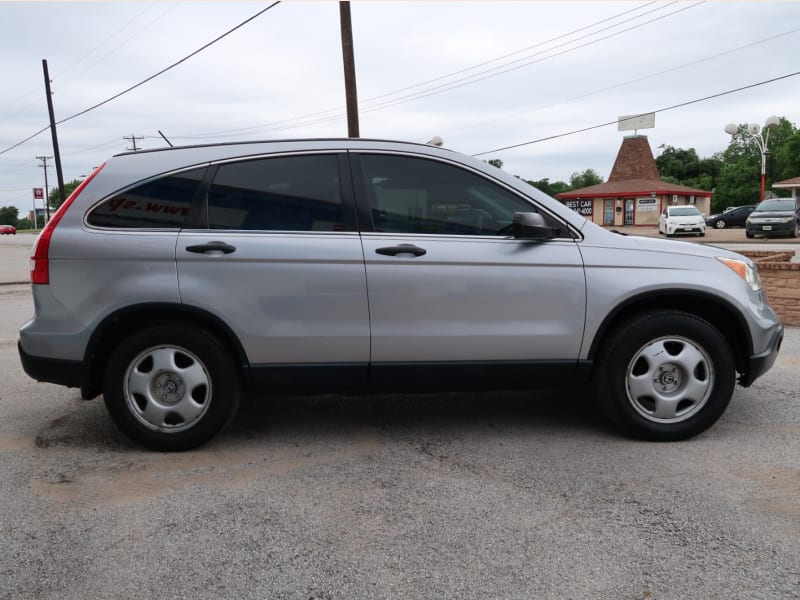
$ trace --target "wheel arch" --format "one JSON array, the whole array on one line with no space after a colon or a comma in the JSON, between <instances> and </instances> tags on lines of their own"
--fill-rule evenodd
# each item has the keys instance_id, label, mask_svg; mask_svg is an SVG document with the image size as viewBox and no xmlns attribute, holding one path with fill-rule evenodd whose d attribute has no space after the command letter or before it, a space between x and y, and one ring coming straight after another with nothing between
<instances>
[{"instance_id":1,"label":"wheel arch","mask_svg":"<svg viewBox=\"0 0 800 600\"><path fill-rule=\"evenodd\" d=\"M598 354L611 333L619 326L634 315L661 310L679 310L699 317L711 323L727 340L733 350L737 372L744 373L747 369L748 360L752 350L752 338L744 317L732 304L717 296L699 291L677 290L673 291L649 292L629 298L609 313L598 328L589 350L588 359L595 363Z\"/></svg>"},{"instance_id":2,"label":"wheel arch","mask_svg":"<svg viewBox=\"0 0 800 600\"><path fill-rule=\"evenodd\" d=\"M81 394L84 399L94 398L101 393L103 375L116 340L138 330L160 321L172 321L206 329L226 345L240 366L245 382L249 382L249 362L245 351L237 335L222 320L205 310L185 305L166 303L145 303L119 309L105 317L95 329L87 345L83 360L88 367L81 386Z\"/></svg>"}]
</instances>

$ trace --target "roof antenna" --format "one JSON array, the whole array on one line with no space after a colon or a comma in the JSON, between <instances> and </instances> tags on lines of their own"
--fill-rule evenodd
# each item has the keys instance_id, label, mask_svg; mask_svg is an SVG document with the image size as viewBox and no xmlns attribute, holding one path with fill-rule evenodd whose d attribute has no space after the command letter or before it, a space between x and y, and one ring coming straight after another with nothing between
<instances>
[{"instance_id":1,"label":"roof antenna","mask_svg":"<svg viewBox=\"0 0 800 600\"><path fill-rule=\"evenodd\" d=\"M438 147L442 147L444 142L442 138L441 137L437 135L438 136L433 136L432 139L427 142L428 145L432 145Z\"/></svg>"},{"instance_id":2,"label":"roof antenna","mask_svg":"<svg viewBox=\"0 0 800 600\"><path fill-rule=\"evenodd\" d=\"M164 140L168 143L170 147L174 147L173 145L161 131L162 130L157 130L158 132Z\"/></svg>"}]
</instances>

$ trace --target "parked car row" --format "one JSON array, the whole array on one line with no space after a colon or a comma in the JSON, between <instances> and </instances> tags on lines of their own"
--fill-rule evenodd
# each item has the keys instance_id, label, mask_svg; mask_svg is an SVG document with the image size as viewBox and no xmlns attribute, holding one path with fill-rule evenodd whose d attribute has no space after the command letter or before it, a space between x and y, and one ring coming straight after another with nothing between
<instances>
[{"instance_id":1,"label":"parked car row","mask_svg":"<svg viewBox=\"0 0 800 600\"><path fill-rule=\"evenodd\" d=\"M13 234L11 235L16 234L16 229L14 226L8 225L0 225L0 234L2 235Z\"/></svg>"}]
</instances>

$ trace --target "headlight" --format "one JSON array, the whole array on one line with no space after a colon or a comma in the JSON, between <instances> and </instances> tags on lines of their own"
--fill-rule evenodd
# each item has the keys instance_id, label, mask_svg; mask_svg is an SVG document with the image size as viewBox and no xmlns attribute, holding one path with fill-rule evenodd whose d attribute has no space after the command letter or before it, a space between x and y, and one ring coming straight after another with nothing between
<instances>
[{"instance_id":1,"label":"headlight","mask_svg":"<svg viewBox=\"0 0 800 600\"><path fill-rule=\"evenodd\" d=\"M794 219L794 217L788 216L790 217L785 217L781 219L781 222L786 223L792 222Z\"/></svg>"},{"instance_id":2,"label":"headlight","mask_svg":"<svg viewBox=\"0 0 800 600\"><path fill-rule=\"evenodd\" d=\"M745 281L746 281L753 291L758 291L762 289L762 283L756 266L745 261L724 257L715 257L721 262L730 268Z\"/></svg>"}]
</instances>

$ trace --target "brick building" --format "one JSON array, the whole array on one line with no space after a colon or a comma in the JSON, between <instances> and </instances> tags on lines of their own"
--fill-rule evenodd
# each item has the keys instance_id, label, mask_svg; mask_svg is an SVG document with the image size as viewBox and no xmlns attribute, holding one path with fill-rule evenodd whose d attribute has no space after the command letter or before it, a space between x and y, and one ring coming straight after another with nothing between
<instances>
[{"instance_id":1,"label":"brick building","mask_svg":"<svg viewBox=\"0 0 800 600\"><path fill-rule=\"evenodd\" d=\"M558 194L556 197L567 205L595 223L610 226L657 226L660 213L668 205L696 205L699 211L709 215L712 192L669 183L662 181L646 135L632 135L624 138L607 182Z\"/></svg>"}]
</instances>

